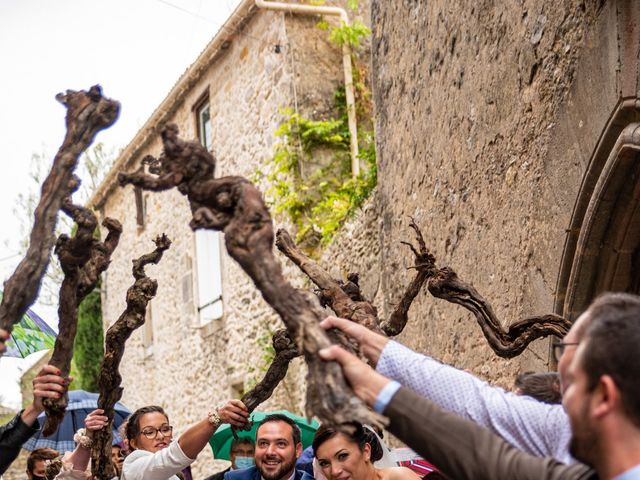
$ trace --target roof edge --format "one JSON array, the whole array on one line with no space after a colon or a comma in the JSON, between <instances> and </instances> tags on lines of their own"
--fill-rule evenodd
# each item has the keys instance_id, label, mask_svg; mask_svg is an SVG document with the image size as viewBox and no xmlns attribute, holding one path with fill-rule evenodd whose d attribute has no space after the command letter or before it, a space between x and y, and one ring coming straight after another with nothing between
<instances>
[{"instance_id":1,"label":"roof edge","mask_svg":"<svg viewBox=\"0 0 640 480\"><path fill-rule=\"evenodd\" d=\"M156 132L156 126L160 124L176 111L177 106L191 88L197 81L200 74L223 50L227 49L229 43L241 27L259 10L255 4L255 0L242 0L195 61L184 72L165 98L118 156L112 167L87 202L88 207L98 209L102 207L110 193L117 185L117 174L126 168L130 162L142 148L146 146Z\"/></svg>"}]
</instances>

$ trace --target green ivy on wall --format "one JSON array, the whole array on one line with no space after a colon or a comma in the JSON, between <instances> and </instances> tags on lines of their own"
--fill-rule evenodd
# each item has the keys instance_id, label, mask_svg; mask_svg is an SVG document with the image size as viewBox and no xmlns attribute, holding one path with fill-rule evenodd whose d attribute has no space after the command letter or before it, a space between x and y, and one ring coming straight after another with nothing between
<instances>
[{"instance_id":1,"label":"green ivy on wall","mask_svg":"<svg viewBox=\"0 0 640 480\"><path fill-rule=\"evenodd\" d=\"M306 118L289 108L281 110L284 120L274 134L281 140L276 144L274 155L267 163L269 168L266 178L269 184L266 193L267 201L276 214L285 214L296 227L296 242L310 254L318 254L318 247L322 248L328 244L347 219L360 209L377 184L377 171L374 136L372 128L370 92L365 84L363 68L354 68L354 86L356 98L356 111L359 127L358 139L361 174L354 179L351 173L350 142L344 87L339 88L335 95L335 108L338 114L336 119L316 120ZM330 40L337 45L348 43L355 48L361 45L361 39L371 34L370 30L360 22L355 21L350 27L345 25L329 28L327 22L320 22L319 27L330 30Z\"/></svg>"}]
</instances>

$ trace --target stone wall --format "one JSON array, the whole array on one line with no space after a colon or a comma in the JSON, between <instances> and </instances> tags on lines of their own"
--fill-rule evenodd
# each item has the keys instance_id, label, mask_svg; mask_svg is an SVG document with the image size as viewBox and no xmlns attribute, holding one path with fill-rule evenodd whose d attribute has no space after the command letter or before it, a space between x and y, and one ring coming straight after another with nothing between
<instances>
[{"instance_id":1,"label":"stone wall","mask_svg":"<svg viewBox=\"0 0 640 480\"><path fill-rule=\"evenodd\" d=\"M504 325L526 316L554 311L556 285L566 236L576 198L592 156L621 97L637 97L637 22L637 6L626 2L543 1L533 0L500 2L480 1L449 2L444 0L407 2L401 10L392 2L375 0L372 4L373 51L372 55L379 179L377 202L381 213L379 286L371 288L383 302L383 311L388 311L401 295L411 258L399 241L410 238L407 216L414 216L440 265L449 265L491 302ZM539 340L513 361L501 360L489 349L472 315L462 308L433 298L422 292L410 312L410 324L400 338L410 346L508 387L517 371L548 369L548 341Z\"/></svg>"},{"instance_id":2,"label":"stone wall","mask_svg":"<svg viewBox=\"0 0 640 480\"><path fill-rule=\"evenodd\" d=\"M132 283L130 260L153 249L152 239L164 231L174 242L158 266L147 266L148 275L159 280L158 294L152 302L149 315L154 340L145 344L143 326L129 339L121 367L124 390L123 403L132 409L149 404L161 404L166 408L177 435L217 405L238 394L261 378L266 367L263 359L271 332L282 325L246 275L227 255L223 247L222 262L224 316L201 327L196 312L197 280L194 233L187 227L191 216L186 199L175 190L161 193L144 193L147 220L144 229L136 225L134 190L128 187L112 189L102 207L102 214L120 219L125 230L104 282L103 309L106 326L114 322L123 310L126 290ZM179 125L182 138L197 138L194 106L207 94L211 110L214 152L217 158L216 176L241 175L255 179L255 173L273 153L275 138L273 133L282 121L280 108L297 106L303 115L319 118L333 110L333 93L343 81L341 50L328 42L327 33L315 27L319 18L259 11L252 14L230 44L206 67L168 120ZM305 369L301 358L293 362L286 380L261 410L284 408L303 414ZM207 447L193 467L195 478L202 478L220 468ZM132 168L147 154L158 155L162 148L156 136L136 154ZM295 267L285 264L285 274L299 287L305 283ZM185 282L192 289L194 300L185 302ZM260 177L257 184L265 187Z\"/></svg>"}]
</instances>

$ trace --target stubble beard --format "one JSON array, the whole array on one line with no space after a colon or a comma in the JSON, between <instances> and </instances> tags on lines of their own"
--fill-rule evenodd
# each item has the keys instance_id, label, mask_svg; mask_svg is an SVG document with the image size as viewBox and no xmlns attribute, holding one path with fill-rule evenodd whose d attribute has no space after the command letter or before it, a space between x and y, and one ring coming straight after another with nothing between
<instances>
[{"instance_id":1,"label":"stubble beard","mask_svg":"<svg viewBox=\"0 0 640 480\"><path fill-rule=\"evenodd\" d=\"M282 463L280 467L276 472L272 473L263 472L262 468L258 468L264 480L280 480L288 478L291 474L295 467L296 461L297 460L295 457L287 463Z\"/></svg>"},{"instance_id":2,"label":"stubble beard","mask_svg":"<svg viewBox=\"0 0 640 480\"><path fill-rule=\"evenodd\" d=\"M571 422L572 434L569 444L569 452L574 458L594 468L597 461L597 453L599 450L599 437L588 421L588 413L589 405L585 402L581 412L580 418L576 421Z\"/></svg>"}]
</instances>

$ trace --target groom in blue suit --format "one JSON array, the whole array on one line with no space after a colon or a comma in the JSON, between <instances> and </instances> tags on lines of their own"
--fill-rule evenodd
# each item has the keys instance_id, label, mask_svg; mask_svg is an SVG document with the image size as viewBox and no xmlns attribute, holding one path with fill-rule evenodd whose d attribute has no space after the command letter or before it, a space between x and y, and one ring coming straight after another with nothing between
<instances>
[{"instance_id":1,"label":"groom in blue suit","mask_svg":"<svg viewBox=\"0 0 640 480\"><path fill-rule=\"evenodd\" d=\"M255 457L255 466L246 469L230 471L224 475L224 480L313 480L312 476L302 470L295 469L296 461L302 451L301 434L299 428L289 417L279 414L273 414L264 418L256 432Z\"/></svg>"}]
</instances>

